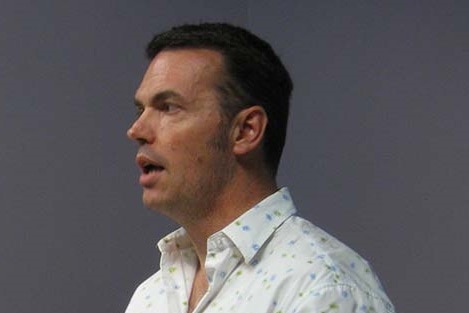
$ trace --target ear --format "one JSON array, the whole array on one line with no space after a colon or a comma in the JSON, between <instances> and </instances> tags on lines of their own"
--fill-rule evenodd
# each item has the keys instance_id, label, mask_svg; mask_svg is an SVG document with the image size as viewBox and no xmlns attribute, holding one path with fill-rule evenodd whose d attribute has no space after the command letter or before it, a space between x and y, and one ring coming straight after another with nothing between
<instances>
[{"instance_id":1,"label":"ear","mask_svg":"<svg viewBox=\"0 0 469 313\"><path fill-rule=\"evenodd\" d=\"M233 128L231 133L233 145L233 153L238 156L246 154L260 147L268 121L267 115L264 109L260 106L253 106L239 112L234 119L232 124Z\"/></svg>"}]
</instances>

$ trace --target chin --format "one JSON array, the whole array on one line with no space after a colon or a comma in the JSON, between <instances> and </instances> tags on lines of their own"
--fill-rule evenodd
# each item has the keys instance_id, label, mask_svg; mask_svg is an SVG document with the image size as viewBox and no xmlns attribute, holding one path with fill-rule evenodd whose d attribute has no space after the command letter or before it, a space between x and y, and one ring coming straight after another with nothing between
<instances>
[{"instance_id":1,"label":"chin","mask_svg":"<svg viewBox=\"0 0 469 313\"><path fill-rule=\"evenodd\" d=\"M168 199L167 195L163 195L161 192L157 192L153 190L144 190L142 197L142 201L144 206L149 209L156 212L163 213L171 208L174 204L171 200L170 197Z\"/></svg>"},{"instance_id":2,"label":"chin","mask_svg":"<svg viewBox=\"0 0 469 313\"><path fill-rule=\"evenodd\" d=\"M146 191L145 190L142 196L142 201L145 207L146 207L152 210L157 210L162 204L160 197L150 194L150 192Z\"/></svg>"},{"instance_id":3,"label":"chin","mask_svg":"<svg viewBox=\"0 0 469 313\"><path fill-rule=\"evenodd\" d=\"M142 200L144 206L150 209L155 209L160 206L161 206L161 201L158 200L154 198L143 197Z\"/></svg>"}]
</instances>

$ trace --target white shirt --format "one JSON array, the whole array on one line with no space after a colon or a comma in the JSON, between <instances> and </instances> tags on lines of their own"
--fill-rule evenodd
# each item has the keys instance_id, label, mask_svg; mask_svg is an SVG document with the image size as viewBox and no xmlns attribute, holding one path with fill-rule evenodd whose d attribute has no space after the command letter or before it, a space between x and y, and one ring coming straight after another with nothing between
<instances>
[{"instance_id":1,"label":"white shirt","mask_svg":"<svg viewBox=\"0 0 469 313\"><path fill-rule=\"evenodd\" d=\"M339 241L304 219L294 215L296 210L286 187L265 199L222 230L214 234L208 239L206 262L205 266L209 285L208 290L195 309L194 313L338 313L394 313L394 309L369 265L359 255ZM197 258L186 232L181 228L162 239L157 245L162 253L160 270L140 285L135 292L125 313L186 313L188 309L188 302L197 265Z\"/></svg>"}]
</instances>

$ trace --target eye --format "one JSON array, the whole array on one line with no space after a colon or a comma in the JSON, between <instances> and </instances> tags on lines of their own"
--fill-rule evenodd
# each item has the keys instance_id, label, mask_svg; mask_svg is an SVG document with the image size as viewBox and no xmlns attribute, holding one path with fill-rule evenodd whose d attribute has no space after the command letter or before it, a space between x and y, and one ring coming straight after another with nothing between
<instances>
[{"instance_id":1,"label":"eye","mask_svg":"<svg viewBox=\"0 0 469 313\"><path fill-rule=\"evenodd\" d=\"M158 107L159 110L163 112L169 113L173 113L178 111L179 110L179 106L173 103L167 102L162 102Z\"/></svg>"}]
</instances>

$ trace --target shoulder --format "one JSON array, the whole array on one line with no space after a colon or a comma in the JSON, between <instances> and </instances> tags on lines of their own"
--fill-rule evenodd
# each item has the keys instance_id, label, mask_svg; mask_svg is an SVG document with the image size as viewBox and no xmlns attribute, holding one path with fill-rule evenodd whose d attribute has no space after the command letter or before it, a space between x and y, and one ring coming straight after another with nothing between
<instances>
[{"instance_id":1,"label":"shoulder","mask_svg":"<svg viewBox=\"0 0 469 313\"><path fill-rule=\"evenodd\" d=\"M165 288L163 287L163 283L160 270L149 277L141 283L136 289L132 296L127 308L125 312L128 313L141 312L145 312L153 306L153 303L160 303L158 297L164 296Z\"/></svg>"},{"instance_id":2,"label":"shoulder","mask_svg":"<svg viewBox=\"0 0 469 313\"><path fill-rule=\"evenodd\" d=\"M318 301L312 308L339 305L360 305L364 307L382 308L379 312L393 312L392 305L384 292L378 279L367 261L346 245L329 234L308 221L293 215L278 228L260 253L258 266L265 272L265 277L275 283L278 292L283 294L282 299L290 305L304 303L310 305Z\"/></svg>"}]
</instances>

